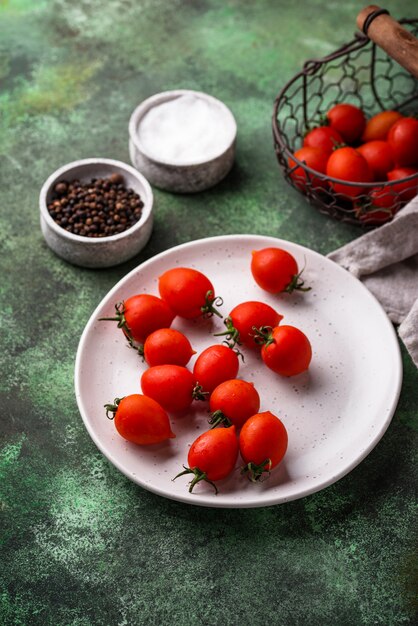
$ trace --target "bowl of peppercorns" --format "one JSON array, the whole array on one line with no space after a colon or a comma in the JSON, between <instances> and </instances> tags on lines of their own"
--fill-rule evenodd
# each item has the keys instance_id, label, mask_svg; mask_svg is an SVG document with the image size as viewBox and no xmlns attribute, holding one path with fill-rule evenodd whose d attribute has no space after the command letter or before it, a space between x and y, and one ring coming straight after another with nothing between
<instances>
[{"instance_id":1,"label":"bowl of peppercorns","mask_svg":"<svg viewBox=\"0 0 418 626\"><path fill-rule=\"evenodd\" d=\"M122 162L109 159L85 159L70 163L56 170L45 182L40 193L40 201L41 229L47 244L60 257L76 265L93 268L109 267L122 263L136 255L147 243L151 235L153 223L153 194L148 181L134 168Z\"/></svg>"}]
</instances>

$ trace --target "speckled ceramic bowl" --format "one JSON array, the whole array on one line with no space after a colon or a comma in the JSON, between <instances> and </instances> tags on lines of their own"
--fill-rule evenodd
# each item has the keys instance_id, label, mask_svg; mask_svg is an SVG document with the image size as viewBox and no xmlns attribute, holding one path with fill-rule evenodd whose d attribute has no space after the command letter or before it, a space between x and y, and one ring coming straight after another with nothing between
<instances>
[{"instance_id":1,"label":"speckled ceramic bowl","mask_svg":"<svg viewBox=\"0 0 418 626\"><path fill-rule=\"evenodd\" d=\"M40 212L41 229L48 246L59 256L73 264L91 268L101 268L113 266L126 261L138 253L147 243L151 235L153 224L153 195L150 185L143 175L129 165L116 160L92 158L72 162L56 170L46 181L41 189L39 202ZM111 236L100 238L91 238L70 233L57 224L48 212L47 206L51 198L54 186L61 181L78 179L82 181L89 181L93 178L103 178L108 177L114 173L121 174L127 187L132 189L139 194L144 204L140 220L130 228L123 232Z\"/></svg>"},{"instance_id":2,"label":"speckled ceramic bowl","mask_svg":"<svg viewBox=\"0 0 418 626\"><path fill-rule=\"evenodd\" d=\"M201 191L215 185L227 175L233 164L235 156L235 148L237 128L235 119L229 108L221 101L205 93L188 90L177 90L159 93L142 102L134 111L130 119L129 128L129 141L130 157L133 164L138 170L142 172L153 185L166 190L179 193L192 193ZM138 127L141 120L150 109L165 102L175 99L183 95L193 95L218 106L224 115L225 121L230 128L231 139L226 148L216 156L209 159L195 160L185 164L177 164L159 160L149 154L141 143L138 133Z\"/></svg>"}]
</instances>

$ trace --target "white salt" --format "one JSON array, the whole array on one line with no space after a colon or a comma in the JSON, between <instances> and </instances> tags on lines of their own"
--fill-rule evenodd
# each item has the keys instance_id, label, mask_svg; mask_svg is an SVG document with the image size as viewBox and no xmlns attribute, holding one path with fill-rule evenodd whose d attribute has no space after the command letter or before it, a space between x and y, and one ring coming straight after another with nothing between
<instances>
[{"instance_id":1,"label":"white salt","mask_svg":"<svg viewBox=\"0 0 418 626\"><path fill-rule=\"evenodd\" d=\"M235 123L231 114L214 100L208 100L193 94L186 94L152 107L140 121L138 128L138 137L142 148L148 156L156 160L177 165L184 165L204 162L220 155L226 150L233 140L235 133Z\"/></svg>"}]
</instances>

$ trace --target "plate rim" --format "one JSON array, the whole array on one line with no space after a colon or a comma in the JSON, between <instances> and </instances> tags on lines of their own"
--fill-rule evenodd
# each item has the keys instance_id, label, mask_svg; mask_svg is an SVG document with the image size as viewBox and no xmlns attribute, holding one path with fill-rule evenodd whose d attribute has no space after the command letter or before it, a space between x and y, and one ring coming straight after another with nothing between
<instances>
[{"instance_id":1,"label":"plate rim","mask_svg":"<svg viewBox=\"0 0 418 626\"><path fill-rule=\"evenodd\" d=\"M76 353L74 373L74 388L78 409L85 427L93 442L106 459L130 480L142 488L165 498L190 505L212 508L259 508L278 505L297 500L318 492L337 482L352 471L365 459L381 440L389 426L396 410L403 382L403 366L399 342L393 325L379 301L359 279L328 257L308 247L292 241L268 235L250 234L228 234L195 239L165 249L136 266L116 282L114 286L106 292L91 314L82 332ZM211 242L258 240L266 243L267 241L286 246L288 244L297 248L302 252L307 250L315 256L332 264L337 271L354 280L382 317L392 341L396 359L393 363L394 394L385 419L375 431L367 446L350 462L339 471L316 484L305 488L290 496L284 497L273 496L259 503L255 498L250 501L236 501L232 503L225 500L215 500L214 496L202 495L192 501L187 490L184 494L171 494L160 488L140 480L136 475L132 475L123 465L99 440L83 405L80 389L80 373L83 348L91 328L95 322L103 301L107 299L136 273L154 262L178 250L189 248Z\"/></svg>"}]
</instances>

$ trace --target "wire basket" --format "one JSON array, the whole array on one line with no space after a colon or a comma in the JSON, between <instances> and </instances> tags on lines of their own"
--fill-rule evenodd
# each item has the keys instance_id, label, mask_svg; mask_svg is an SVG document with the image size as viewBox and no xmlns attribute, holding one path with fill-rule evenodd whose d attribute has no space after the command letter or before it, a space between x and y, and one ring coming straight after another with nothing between
<instances>
[{"instance_id":1,"label":"wire basket","mask_svg":"<svg viewBox=\"0 0 418 626\"><path fill-rule=\"evenodd\" d=\"M275 100L273 118L273 131L274 145L279 164L287 181L306 196L307 200L321 212L343 221L363 225L376 226L388 221L406 202L418 192L418 173L393 182L352 183L332 178L313 170L292 154L302 146L305 134L314 127L322 125L327 111L335 104L343 102L357 105L368 118L383 110L396 110L405 115L415 115L418 110L418 81L363 34L357 33L352 41L325 58L306 61L302 71L293 77L282 89ZM336 183L358 188L354 198L337 192L331 186ZM418 19L404 19L399 22L414 34L418 35ZM298 172L303 174L303 179L296 176Z\"/></svg>"}]
</instances>

